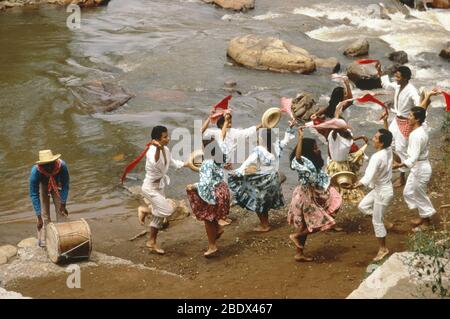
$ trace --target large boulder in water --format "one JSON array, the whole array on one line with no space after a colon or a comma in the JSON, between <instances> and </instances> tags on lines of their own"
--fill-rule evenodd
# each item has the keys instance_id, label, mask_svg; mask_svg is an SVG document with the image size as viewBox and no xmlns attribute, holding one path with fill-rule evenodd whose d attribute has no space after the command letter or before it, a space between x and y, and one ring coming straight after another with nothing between
<instances>
[{"instance_id":1,"label":"large boulder in water","mask_svg":"<svg viewBox=\"0 0 450 319\"><path fill-rule=\"evenodd\" d=\"M450 8L450 0L433 0L432 5L433 8L448 9Z\"/></svg>"},{"instance_id":2,"label":"large boulder in water","mask_svg":"<svg viewBox=\"0 0 450 319\"><path fill-rule=\"evenodd\" d=\"M449 45L446 49L442 49L439 55L441 57L445 59L447 59L448 62L450 62L450 47Z\"/></svg>"},{"instance_id":3,"label":"large boulder in water","mask_svg":"<svg viewBox=\"0 0 450 319\"><path fill-rule=\"evenodd\" d=\"M79 107L89 113L101 113L110 112L115 110L129 101L134 96L123 88L113 83L103 82L99 80L86 83L79 86L74 86L68 87L77 100L77 103Z\"/></svg>"},{"instance_id":4,"label":"large boulder in water","mask_svg":"<svg viewBox=\"0 0 450 319\"><path fill-rule=\"evenodd\" d=\"M96 7L106 5L108 4L110 0L63 0L58 2L61 3L61 1L64 5L75 4L83 8L86 7Z\"/></svg>"},{"instance_id":5,"label":"large boulder in water","mask_svg":"<svg viewBox=\"0 0 450 319\"><path fill-rule=\"evenodd\" d=\"M360 89L365 90L369 90L379 88L381 88L381 82L380 78L377 73L376 69L371 65L362 65L355 63L351 63L347 68L346 72L349 79Z\"/></svg>"},{"instance_id":6,"label":"large boulder in water","mask_svg":"<svg viewBox=\"0 0 450 319\"><path fill-rule=\"evenodd\" d=\"M227 9L238 11L246 11L250 9L254 9L255 5L255 0L203 0L204 2L214 4L222 8Z\"/></svg>"},{"instance_id":7,"label":"large boulder in water","mask_svg":"<svg viewBox=\"0 0 450 319\"><path fill-rule=\"evenodd\" d=\"M314 97L311 93L303 92L299 94L298 93L297 97L292 100L291 111L295 118L302 121L308 121L313 113L317 112L319 107L316 104Z\"/></svg>"},{"instance_id":8,"label":"large boulder in water","mask_svg":"<svg viewBox=\"0 0 450 319\"><path fill-rule=\"evenodd\" d=\"M397 63L402 64L408 63L408 56L406 52L404 51L397 51L390 53L388 56L389 60L393 61Z\"/></svg>"},{"instance_id":9,"label":"large boulder in water","mask_svg":"<svg viewBox=\"0 0 450 319\"><path fill-rule=\"evenodd\" d=\"M369 46L370 48L369 42L365 39L359 39L349 45L344 51L343 53L344 55L354 57L367 55L369 51Z\"/></svg>"},{"instance_id":10,"label":"large boulder in water","mask_svg":"<svg viewBox=\"0 0 450 319\"><path fill-rule=\"evenodd\" d=\"M291 72L307 74L315 71L316 67L314 60L306 50L283 41L272 37L264 38L254 35L247 35L245 36L233 38L228 45L227 55L238 63L253 69L264 70L268 70L280 72Z\"/></svg>"}]
</instances>

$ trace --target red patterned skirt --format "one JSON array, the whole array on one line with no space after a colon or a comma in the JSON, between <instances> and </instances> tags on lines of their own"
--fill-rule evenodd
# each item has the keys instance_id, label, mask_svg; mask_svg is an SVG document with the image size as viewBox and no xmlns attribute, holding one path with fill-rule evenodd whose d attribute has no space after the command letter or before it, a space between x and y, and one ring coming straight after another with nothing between
<instances>
[{"instance_id":1,"label":"red patterned skirt","mask_svg":"<svg viewBox=\"0 0 450 319\"><path fill-rule=\"evenodd\" d=\"M216 204L212 205L204 201L198 194L196 189L191 190L187 190L187 194L190 205L193 212L197 219L203 221L209 221L211 222L215 220L224 219L228 215L230 207L230 194L229 189L226 183L222 182L215 187Z\"/></svg>"}]
</instances>

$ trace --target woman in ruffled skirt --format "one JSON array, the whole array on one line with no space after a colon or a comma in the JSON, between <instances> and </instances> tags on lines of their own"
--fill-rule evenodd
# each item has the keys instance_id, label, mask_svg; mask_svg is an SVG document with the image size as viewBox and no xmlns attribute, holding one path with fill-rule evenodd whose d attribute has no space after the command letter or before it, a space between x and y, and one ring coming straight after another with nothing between
<instances>
[{"instance_id":1,"label":"woman in ruffled skirt","mask_svg":"<svg viewBox=\"0 0 450 319\"><path fill-rule=\"evenodd\" d=\"M322 170L324 163L319 149L314 139L304 138L302 128L298 128L298 143L291 156L291 169L297 171L299 180L299 184L294 190L288 214L288 223L297 228L295 233L290 234L289 238L294 242L297 252L295 256L295 261L311 261L314 259L304 255L304 250L306 241L309 234L330 229L335 225L334 215L336 214L342 204L342 200L341 196L337 190L330 186L330 176Z\"/></svg>"}]
</instances>

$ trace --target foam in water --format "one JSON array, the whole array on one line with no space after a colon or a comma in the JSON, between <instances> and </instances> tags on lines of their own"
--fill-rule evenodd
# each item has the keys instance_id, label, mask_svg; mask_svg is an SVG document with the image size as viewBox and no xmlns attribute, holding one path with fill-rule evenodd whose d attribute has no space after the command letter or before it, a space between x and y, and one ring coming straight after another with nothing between
<instances>
[{"instance_id":1,"label":"foam in water","mask_svg":"<svg viewBox=\"0 0 450 319\"><path fill-rule=\"evenodd\" d=\"M275 13L273 13L270 11L262 15L254 16L253 19L256 20L270 20L278 18L283 17L283 14Z\"/></svg>"}]
</instances>

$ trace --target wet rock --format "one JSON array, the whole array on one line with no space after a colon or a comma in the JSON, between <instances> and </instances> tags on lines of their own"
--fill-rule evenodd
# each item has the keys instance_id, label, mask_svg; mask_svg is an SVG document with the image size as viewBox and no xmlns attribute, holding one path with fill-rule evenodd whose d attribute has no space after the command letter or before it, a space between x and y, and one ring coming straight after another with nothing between
<instances>
[{"instance_id":1,"label":"wet rock","mask_svg":"<svg viewBox=\"0 0 450 319\"><path fill-rule=\"evenodd\" d=\"M339 61L335 58L325 58L327 59L318 58L314 56L312 56L316 65L316 67L320 68L324 68L331 69L331 72L334 73L338 73L340 70L340 65Z\"/></svg>"},{"instance_id":2,"label":"wet rock","mask_svg":"<svg viewBox=\"0 0 450 319\"><path fill-rule=\"evenodd\" d=\"M0 258L4 256L7 260L15 256L16 255L18 251L17 247L10 245L3 245L5 246L0 246Z\"/></svg>"},{"instance_id":3,"label":"wet rock","mask_svg":"<svg viewBox=\"0 0 450 319\"><path fill-rule=\"evenodd\" d=\"M264 38L254 35L248 35L234 38L228 44L227 55L238 63L247 67L260 70L267 70L279 72L291 72L307 74L315 71L316 67L314 60L307 51L276 38Z\"/></svg>"},{"instance_id":4,"label":"wet rock","mask_svg":"<svg viewBox=\"0 0 450 319\"><path fill-rule=\"evenodd\" d=\"M6 264L8 260L6 256L2 255L0 255L0 265Z\"/></svg>"},{"instance_id":5,"label":"wet rock","mask_svg":"<svg viewBox=\"0 0 450 319\"><path fill-rule=\"evenodd\" d=\"M399 0L399 2L403 4L409 6L407 7L414 8L415 6L415 0Z\"/></svg>"},{"instance_id":6,"label":"wet rock","mask_svg":"<svg viewBox=\"0 0 450 319\"><path fill-rule=\"evenodd\" d=\"M235 87L237 84L237 82L232 80L227 80L229 81L225 81L224 84L225 87Z\"/></svg>"},{"instance_id":7,"label":"wet rock","mask_svg":"<svg viewBox=\"0 0 450 319\"><path fill-rule=\"evenodd\" d=\"M110 0L61 0L63 1L58 1L58 3L66 5L73 4L79 5L79 6L83 8L86 7L94 7L103 6L108 4Z\"/></svg>"},{"instance_id":8,"label":"wet rock","mask_svg":"<svg viewBox=\"0 0 450 319\"><path fill-rule=\"evenodd\" d=\"M384 72L391 77L393 77L396 72L397 72L399 66L400 68L401 64L397 63L396 63L390 66L386 69L385 70Z\"/></svg>"},{"instance_id":9,"label":"wet rock","mask_svg":"<svg viewBox=\"0 0 450 319\"><path fill-rule=\"evenodd\" d=\"M116 84L97 80L99 81L91 81L82 85L68 87L77 100L77 103L80 108L89 113L101 113L110 112L115 110L129 101L134 96L123 88Z\"/></svg>"},{"instance_id":10,"label":"wet rock","mask_svg":"<svg viewBox=\"0 0 450 319\"><path fill-rule=\"evenodd\" d=\"M17 246L20 248L32 247L36 247L38 245L38 241L37 238L33 237L32 237L25 239L20 242L19 242Z\"/></svg>"},{"instance_id":11,"label":"wet rock","mask_svg":"<svg viewBox=\"0 0 450 319\"><path fill-rule=\"evenodd\" d=\"M365 39L359 39L349 45L344 51L343 54L347 56L354 57L363 56L368 54L370 45L369 46L369 42Z\"/></svg>"},{"instance_id":12,"label":"wet rock","mask_svg":"<svg viewBox=\"0 0 450 319\"><path fill-rule=\"evenodd\" d=\"M433 8L448 9L450 9L450 0L433 0L432 5Z\"/></svg>"},{"instance_id":13,"label":"wet rock","mask_svg":"<svg viewBox=\"0 0 450 319\"><path fill-rule=\"evenodd\" d=\"M448 62L450 62L450 46L449 46L446 48L441 50L440 54L438 55L441 57L445 59L447 59Z\"/></svg>"},{"instance_id":14,"label":"wet rock","mask_svg":"<svg viewBox=\"0 0 450 319\"><path fill-rule=\"evenodd\" d=\"M351 63L347 68L346 72L349 79L360 89L365 90L369 90L379 88L381 88L381 81L379 77L375 68L371 65L360 65L356 63Z\"/></svg>"},{"instance_id":15,"label":"wet rock","mask_svg":"<svg viewBox=\"0 0 450 319\"><path fill-rule=\"evenodd\" d=\"M312 94L307 92L303 92L299 94L298 93L297 97L292 100L291 110L296 119L304 121L308 121L313 113L318 112L318 107L314 98Z\"/></svg>"},{"instance_id":16,"label":"wet rock","mask_svg":"<svg viewBox=\"0 0 450 319\"><path fill-rule=\"evenodd\" d=\"M203 0L203 2L213 4L218 6L224 9L228 9L238 11L244 11L244 12L251 9L254 9L255 5L255 0Z\"/></svg>"},{"instance_id":17,"label":"wet rock","mask_svg":"<svg viewBox=\"0 0 450 319\"><path fill-rule=\"evenodd\" d=\"M406 52L404 51L397 51L390 53L388 56L389 60L393 61L397 63L402 64L408 63L408 56Z\"/></svg>"}]
</instances>

